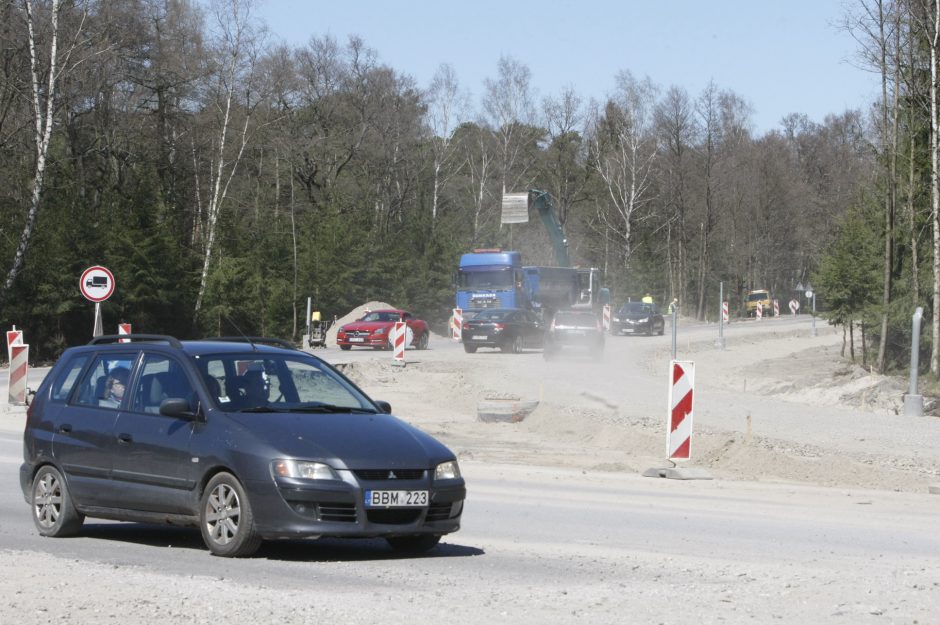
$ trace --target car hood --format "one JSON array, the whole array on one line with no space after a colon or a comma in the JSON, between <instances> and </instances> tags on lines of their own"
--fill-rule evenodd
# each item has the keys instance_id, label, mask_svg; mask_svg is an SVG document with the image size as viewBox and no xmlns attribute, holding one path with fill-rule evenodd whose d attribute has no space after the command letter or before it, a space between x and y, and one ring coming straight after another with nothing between
<instances>
[{"instance_id":1,"label":"car hood","mask_svg":"<svg viewBox=\"0 0 940 625\"><path fill-rule=\"evenodd\" d=\"M385 321L379 321L363 322L354 322L343 325L340 329L347 332L358 331L362 331L373 332L380 328L392 326L395 322Z\"/></svg>"},{"instance_id":2,"label":"car hood","mask_svg":"<svg viewBox=\"0 0 940 625\"><path fill-rule=\"evenodd\" d=\"M325 461L339 469L429 468L437 464L454 458L453 453L439 441L392 415L352 413L331 414L311 413L229 413L230 418L268 444L274 452L292 458Z\"/></svg>"}]
</instances>

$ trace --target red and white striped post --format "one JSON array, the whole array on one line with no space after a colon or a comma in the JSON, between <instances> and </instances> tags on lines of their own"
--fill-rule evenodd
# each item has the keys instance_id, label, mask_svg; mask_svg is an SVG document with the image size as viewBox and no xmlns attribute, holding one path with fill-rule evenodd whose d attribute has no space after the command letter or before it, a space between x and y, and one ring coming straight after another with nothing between
<instances>
[{"instance_id":1,"label":"red and white striped post","mask_svg":"<svg viewBox=\"0 0 940 625\"><path fill-rule=\"evenodd\" d=\"M130 323L119 323L118 330L118 335L127 335L132 333L132 327ZM119 339L119 343L125 343L130 342L130 339Z\"/></svg>"},{"instance_id":2,"label":"red and white striped post","mask_svg":"<svg viewBox=\"0 0 940 625\"><path fill-rule=\"evenodd\" d=\"M611 308L609 304L605 304L603 307L602 320L603 318L603 328L604 332L609 331L611 324Z\"/></svg>"},{"instance_id":3,"label":"red and white striped post","mask_svg":"<svg viewBox=\"0 0 940 625\"><path fill-rule=\"evenodd\" d=\"M407 331L407 323L398 321L400 322L395 322L393 330L393 356L395 361L404 365L405 355L405 347Z\"/></svg>"},{"instance_id":4,"label":"red and white striped post","mask_svg":"<svg viewBox=\"0 0 940 625\"><path fill-rule=\"evenodd\" d=\"M757 302L757 304L755 310L755 316L757 320L758 320L762 319L763 311L763 306L762 302Z\"/></svg>"},{"instance_id":5,"label":"red and white striped post","mask_svg":"<svg viewBox=\"0 0 940 625\"><path fill-rule=\"evenodd\" d=\"M779 312L779 302L776 298L773 301L773 315L774 317L778 317L780 313Z\"/></svg>"},{"instance_id":6,"label":"red and white striped post","mask_svg":"<svg viewBox=\"0 0 940 625\"><path fill-rule=\"evenodd\" d=\"M454 308L451 323L451 335L453 340L457 341L461 341L462 323L462 309L458 308Z\"/></svg>"},{"instance_id":7,"label":"red and white striped post","mask_svg":"<svg viewBox=\"0 0 940 625\"><path fill-rule=\"evenodd\" d=\"M722 305L722 317L723 323L729 323L730 316L729 315L729 302L723 300Z\"/></svg>"},{"instance_id":8,"label":"red and white striped post","mask_svg":"<svg viewBox=\"0 0 940 625\"><path fill-rule=\"evenodd\" d=\"M672 360L670 364L669 410L667 440L667 457L671 460L686 460L690 459L692 430L694 375L694 363L690 361L678 361Z\"/></svg>"},{"instance_id":9,"label":"red and white striped post","mask_svg":"<svg viewBox=\"0 0 940 625\"><path fill-rule=\"evenodd\" d=\"M13 327L12 331L7 331L8 355L10 365L8 375L8 403L16 405L26 405L28 364L28 352L29 346L23 343L23 332Z\"/></svg>"}]
</instances>

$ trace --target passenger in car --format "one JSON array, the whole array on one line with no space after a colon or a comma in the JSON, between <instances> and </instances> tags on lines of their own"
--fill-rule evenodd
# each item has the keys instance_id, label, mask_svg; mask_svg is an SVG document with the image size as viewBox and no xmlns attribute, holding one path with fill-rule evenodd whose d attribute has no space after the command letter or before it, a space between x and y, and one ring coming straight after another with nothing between
<instances>
[{"instance_id":1,"label":"passenger in car","mask_svg":"<svg viewBox=\"0 0 940 625\"><path fill-rule=\"evenodd\" d=\"M99 398L98 406L115 408L119 407L122 403L129 377L129 370L124 367L115 367L109 374L105 385L103 397Z\"/></svg>"},{"instance_id":2,"label":"passenger in car","mask_svg":"<svg viewBox=\"0 0 940 625\"><path fill-rule=\"evenodd\" d=\"M252 370L248 370L244 375L245 400L248 406L263 406L268 402L269 396L269 387L262 371Z\"/></svg>"}]
</instances>

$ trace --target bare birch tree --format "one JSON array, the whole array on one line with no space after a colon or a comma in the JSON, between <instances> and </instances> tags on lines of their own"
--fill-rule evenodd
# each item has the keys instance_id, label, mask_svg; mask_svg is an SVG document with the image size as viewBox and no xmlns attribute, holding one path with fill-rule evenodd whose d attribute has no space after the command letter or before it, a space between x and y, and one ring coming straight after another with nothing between
<instances>
[{"instance_id":1,"label":"bare birch tree","mask_svg":"<svg viewBox=\"0 0 940 625\"><path fill-rule=\"evenodd\" d=\"M521 157L524 150L535 138L532 125L535 118L532 90L530 85L531 73L527 66L509 57L504 56L499 59L497 79L485 79L485 97L483 101L483 111L499 142L499 161L502 193L512 190L525 178L531 164Z\"/></svg>"},{"instance_id":2,"label":"bare birch tree","mask_svg":"<svg viewBox=\"0 0 940 625\"><path fill-rule=\"evenodd\" d=\"M632 231L639 211L653 200L654 164L658 154L658 139L654 131L653 114L657 89L650 80L637 81L628 70L617 75L617 90L606 106L603 116L597 116L592 133L592 162L602 180L610 204L602 204L597 216L608 235L618 243L621 266L628 269L633 249Z\"/></svg>"},{"instance_id":3,"label":"bare birch tree","mask_svg":"<svg viewBox=\"0 0 940 625\"><path fill-rule=\"evenodd\" d=\"M432 168L433 174L431 215L433 224L437 218L441 193L449 180L461 170L461 164L451 166L458 152L454 136L454 130L467 113L468 103L468 96L461 91L457 77L453 67L447 64L441 64L434 76L427 94L428 106L426 118L429 127L433 135L430 139L432 147Z\"/></svg>"},{"instance_id":4,"label":"bare birch tree","mask_svg":"<svg viewBox=\"0 0 940 625\"><path fill-rule=\"evenodd\" d=\"M249 132L253 108L252 93L253 76L258 50L251 23L252 0L218 0L212 5L219 28L219 50L221 62L213 90L213 106L217 107L219 116L212 168L209 181L210 190L206 208L206 235L204 243L204 260L194 312L199 313L204 296L216 238L219 218L230 185L249 140ZM233 128L233 109L238 93L243 93L241 128ZM235 141L235 147L230 149L229 139Z\"/></svg>"},{"instance_id":5,"label":"bare birch tree","mask_svg":"<svg viewBox=\"0 0 940 625\"><path fill-rule=\"evenodd\" d=\"M33 121L34 165L29 204L24 226L11 267L0 292L0 307L4 303L6 296L24 265L26 256L35 228L40 209L48 158L49 147L52 136L57 89L63 68L67 68L85 17L84 9L74 38L63 54L59 51L61 4L60 0L52 0L48 7L49 28L46 32L48 39L48 66L43 68L39 47L41 43L38 10L41 6L33 0L22 0L25 25L27 30L30 66Z\"/></svg>"}]
</instances>

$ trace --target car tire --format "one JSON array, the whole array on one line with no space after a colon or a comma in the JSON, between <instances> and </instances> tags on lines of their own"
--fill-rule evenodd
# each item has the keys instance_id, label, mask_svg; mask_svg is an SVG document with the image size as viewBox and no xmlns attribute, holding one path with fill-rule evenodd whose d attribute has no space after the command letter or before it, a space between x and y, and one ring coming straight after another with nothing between
<instances>
[{"instance_id":1,"label":"car tire","mask_svg":"<svg viewBox=\"0 0 940 625\"><path fill-rule=\"evenodd\" d=\"M31 492L32 504L32 517L40 535L50 537L65 537L77 534L84 521L84 515L77 511L69 493L67 485L62 475L54 466L46 465L39 469L33 480Z\"/></svg>"},{"instance_id":2,"label":"car tire","mask_svg":"<svg viewBox=\"0 0 940 625\"><path fill-rule=\"evenodd\" d=\"M424 350L428 349L429 341L429 333L425 332L419 338L416 344L416 349L420 350Z\"/></svg>"},{"instance_id":3,"label":"car tire","mask_svg":"<svg viewBox=\"0 0 940 625\"><path fill-rule=\"evenodd\" d=\"M466 353L470 353L471 354L476 352L477 350L477 346L464 343L464 349Z\"/></svg>"},{"instance_id":4,"label":"car tire","mask_svg":"<svg viewBox=\"0 0 940 625\"><path fill-rule=\"evenodd\" d=\"M345 351L349 351L351 349L351 345L340 345L341 350Z\"/></svg>"},{"instance_id":5,"label":"car tire","mask_svg":"<svg viewBox=\"0 0 940 625\"><path fill-rule=\"evenodd\" d=\"M252 509L247 495L239 481L231 473L223 472L214 476L207 485L202 497L200 509L200 527L204 541L212 554L225 557L245 557L254 554L263 542L256 530Z\"/></svg>"},{"instance_id":6,"label":"car tire","mask_svg":"<svg viewBox=\"0 0 940 625\"><path fill-rule=\"evenodd\" d=\"M665 323L663 323L660 327L658 332L659 336L660 336L664 335L665 325Z\"/></svg>"},{"instance_id":7,"label":"car tire","mask_svg":"<svg viewBox=\"0 0 940 625\"><path fill-rule=\"evenodd\" d=\"M389 537L385 539L394 551L404 553L424 553L434 548L440 541L442 535L425 534L420 535Z\"/></svg>"}]
</instances>

